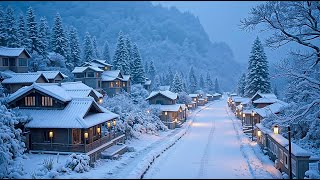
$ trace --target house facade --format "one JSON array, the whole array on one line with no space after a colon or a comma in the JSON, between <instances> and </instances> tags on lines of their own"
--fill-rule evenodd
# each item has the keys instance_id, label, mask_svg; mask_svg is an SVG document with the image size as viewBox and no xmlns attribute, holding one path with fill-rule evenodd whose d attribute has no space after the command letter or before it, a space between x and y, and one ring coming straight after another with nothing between
<instances>
[{"instance_id":1,"label":"house facade","mask_svg":"<svg viewBox=\"0 0 320 180\"><path fill-rule=\"evenodd\" d=\"M90 161L93 162L100 157L103 151L119 142L123 143L125 138L123 133L118 132L115 128L119 115L113 113L98 105L93 97L73 97L74 91L67 91L58 84L40 83L35 83L30 86L23 87L8 97L8 106L11 108L19 107L18 111L23 114L32 117L32 121L25 123L25 129L27 141L27 149L31 152L45 152L68 153L73 152L84 153L90 156Z\"/></svg>"},{"instance_id":2,"label":"house facade","mask_svg":"<svg viewBox=\"0 0 320 180\"><path fill-rule=\"evenodd\" d=\"M98 91L100 91L102 90L101 86L102 74L103 70L95 66L87 66L83 67L75 67L73 71L72 72L74 75L75 81L80 81L85 84L89 86Z\"/></svg>"},{"instance_id":3,"label":"house facade","mask_svg":"<svg viewBox=\"0 0 320 180\"><path fill-rule=\"evenodd\" d=\"M123 91L130 93L131 91L131 77L128 75L121 75L123 74L119 71L121 70L114 70L110 71L104 71L102 74L102 88L103 90L107 95L112 97L113 96L122 92Z\"/></svg>"},{"instance_id":4,"label":"house facade","mask_svg":"<svg viewBox=\"0 0 320 180\"><path fill-rule=\"evenodd\" d=\"M24 73L28 72L28 61L31 57L31 56L27 51L25 48L12 48L0 46L0 71L10 70L17 73Z\"/></svg>"}]
</instances>

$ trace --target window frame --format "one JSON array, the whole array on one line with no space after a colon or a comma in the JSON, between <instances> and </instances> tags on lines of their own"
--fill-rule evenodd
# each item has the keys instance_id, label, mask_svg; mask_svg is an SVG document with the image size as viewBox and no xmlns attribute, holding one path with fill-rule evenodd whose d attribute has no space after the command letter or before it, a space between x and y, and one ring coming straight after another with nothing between
<instances>
[{"instance_id":1,"label":"window frame","mask_svg":"<svg viewBox=\"0 0 320 180\"><path fill-rule=\"evenodd\" d=\"M16 66L16 58L9 58L9 66Z\"/></svg>"},{"instance_id":2,"label":"window frame","mask_svg":"<svg viewBox=\"0 0 320 180\"><path fill-rule=\"evenodd\" d=\"M95 77L95 76L94 72L87 72L86 75L86 77L91 78ZM92 76L89 76L89 73L91 75L92 73Z\"/></svg>"},{"instance_id":3,"label":"window frame","mask_svg":"<svg viewBox=\"0 0 320 180\"><path fill-rule=\"evenodd\" d=\"M4 67L9 67L9 58L2 58L2 66L4 66ZM7 62L5 63L5 62ZM5 65L6 64L6 65Z\"/></svg>"},{"instance_id":4,"label":"window frame","mask_svg":"<svg viewBox=\"0 0 320 180\"><path fill-rule=\"evenodd\" d=\"M18 58L18 63L19 67L27 67L28 65L28 60L25 58ZM26 63L24 64L20 62L22 62Z\"/></svg>"}]
</instances>

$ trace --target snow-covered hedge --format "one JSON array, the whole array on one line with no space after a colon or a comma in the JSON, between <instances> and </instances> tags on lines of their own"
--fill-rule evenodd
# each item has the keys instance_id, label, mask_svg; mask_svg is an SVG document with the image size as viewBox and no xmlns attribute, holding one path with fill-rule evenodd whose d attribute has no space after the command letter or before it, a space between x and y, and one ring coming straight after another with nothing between
<instances>
[{"instance_id":1,"label":"snow-covered hedge","mask_svg":"<svg viewBox=\"0 0 320 180\"><path fill-rule=\"evenodd\" d=\"M21 129L14 127L20 123L18 122L24 118L18 116L10 110L5 107L5 106L0 104L0 179L7 178L20 178L24 174L22 165L18 163L19 158L23 158L23 154L25 149L25 145L22 139L22 133Z\"/></svg>"},{"instance_id":2,"label":"snow-covered hedge","mask_svg":"<svg viewBox=\"0 0 320 180\"><path fill-rule=\"evenodd\" d=\"M120 115L120 120L116 127L118 131L119 130L127 134L128 139L132 137L138 138L141 133L157 134L159 130L166 130L168 129L162 122L158 116L160 112L158 108L150 106L148 102L144 99L149 95L148 91L143 88L141 84L137 84L132 86L131 94L124 92L113 97L105 97L104 102L102 105L109 110Z\"/></svg>"},{"instance_id":3,"label":"snow-covered hedge","mask_svg":"<svg viewBox=\"0 0 320 180\"><path fill-rule=\"evenodd\" d=\"M66 162L65 167L70 169L78 173L82 173L86 171L89 171L90 167L89 165L90 157L88 155L78 154L73 153L67 158Z\"/></svg>"}]
</instances>

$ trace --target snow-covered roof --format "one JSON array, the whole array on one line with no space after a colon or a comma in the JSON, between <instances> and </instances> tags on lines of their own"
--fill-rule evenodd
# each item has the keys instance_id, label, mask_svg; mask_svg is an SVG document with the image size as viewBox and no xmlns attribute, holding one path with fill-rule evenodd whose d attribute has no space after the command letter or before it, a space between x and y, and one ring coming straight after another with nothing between
<instances>
[{"instance_id":1,"label":"snow-covered roof","mask_svg":"<svg viewBox=\"0 0 320 180\"><path fill-rule=\"evenodd\" d=\"M91 87L88 86L80 81L78 82L69 82L61 83L61 87L67 91L69 95L73 98L88 97L92 91L92 93L93 93L99 98L103 97L103 95L95 90Z\"/></svg>"},{"instance_id":2,"label":"snow-covered roof","mask_svg":"<svg viewBox=\"0 0 320 180\"><path fill-rule=\"evenodd\" d=\"M231 93L230 96L237 96L237 94L235 93Z\"/></svg>"},{"instance_id":3,"label":"snow-covered roof","mask_svg":"<svg viewBox=\"0 0 320 180\"><path fill-rule=\"evenodd\" d=\"M213 95L207 93L206 96L208 97L212 97Z\"/></svg>"},{"instance_id":4,"label":"snow-covered roof","mask_svg":"<svg viewBox=\"0 0 320 180\"><path fill-rule=\"evenodd\" d=\"M271 130L265 127L260 123L258 123L254 125L261 130L261 132L265 134L273 132Z\"/></svg>"},{"instance_id":5,"label":"snow-covered roof","mask_svg":"<svg viewBox=\"0 0 320 180\"><path fill-rule=\"evenodd\" d=\"M102 74L102 81L113 81L118 78L120 80L121 80L123 79L119 77L120 71L121 70L113 70L109 71L104 71Z\"/></svg>"},{"instance_id":6,"label":"snow-covered roof","mask_svg":"<svg viewBox=\"0 0 320 180\"><path fill-rule=\"evenodd\" d=\"M263 97L258 99L254 101L252 102L254 103L273 103L277 101L277 99L273 98L269 98Z\"/></svg>"},{"instance_id":7,"label":"snow-covered roof","mask_svg":"<svg viewBox=\"0 0 320 180\"><path fill-rule=\"evenodd\" d=\"M164 95L162 96L168 97L168 98L173 100L177 99L177 93L174 93L168 90L164 91L152 91L148 97L145 99L147 100L159 94Z\"/></svg>"},{"instance_id":8,"label":"snow-covered roof","mask_svg":"<svg viewBox=\"0 0 320 180\"><path fill-rule=\"evenodd\" d=\"M48 79L53 79L59 74L64 78L69 76L65 75L59 71L38 71L36 72L41 73Z\"/></svg>"},{"instance_id":9,"label":"snow-covered roof","mask_svg":"<svg viewBox=\"0 0 320 180\"><path fill-rule=\"evenodd\" d=\"M241 102L242 105L248 104L252 101L251 100L250 98L243 98L243 100Z\"/></svg>"},{"instance_id":10,"label":"snow-covered roof","mask_svg":"<svg viewBox=\"0 0 320 180\"><path fill-rule=\"evenodd\" d=\"M25 52L29 59L31 56L27 51L25 48L12 48L0 46L0 56L16 57L20 55L24 50Z\"/></svg>"},{"instance_id":11,"label":"snow-covered roof","mask_svg":"<svg viewBox=\"0 0 320 180\"><path fill-rule=\"evenodd\" d=\"M83 67L88 66L103 67L108 66L112 67L112 65L107 63L103 60L94 59L90 62L84 62L82 65Z\"/></svg>"},{"instance_id":12,"label":"snow-covered roof","mask_svg":"<svg viewBox=\"0 0 320 180\"><path fill-rule=\"evenodd\" d=\"M89 89L93 89L80 81L76 81L78 82L65 82L61 83L61 87L65 89L66 90L80 90Z\"/></svg>"},{"instance_id":13,"label":"snow-covered roof","mask_svg":"<svg viewBox=\"0 0 320 180\"><path fill-rule=\"evenodd\" d=\"M16 73L12 74L12 77L10 78L8 78L2 81L2 83L6 84L21 83L32 83L37 81L40 77L40 76L44 76L42 77L48 82L49 82L45 77L44 75L40 73L35 72L33 73Z\"/></svg>"},{"instance_id":14,"label":"snow-covered roof","mask_svg":"<svg viewBox=\"0 0 320 180\"><path fill-rule=\"evenodd\" d=\"M179 110L181 106L180 104L174 104L172 105L160 105L159 107L161 112L162 111L179 111Z\"/></svg>"},{"instance_id":15,"label":"snow-covered roof","mask_svg":"<svg viewBox=\"0 0 320 180\"><path fill-rule=\"evenodd\" d=\"M258 91L259 92L255 92L257 93L253 95L252 98L252 99L256 96L258 95L265 98L273 99L277 99L276 95L272 93L262 93Z\"/></svg>"},{"instance_id":16,"label":"snow-covered roof","mask_svg":"<svg viewBox=\"0 0 320 180\"><path fill-rule=\"evenodd\" d=\"M108 66L112 66L110 67L114 66L110 64L105 62L105 60L93 59L92 62L97 62L103 65Z\"/></svg>"},{"instance_id":17,"label":"snow-covered roof","mask_svg":"<svg viewBox=\"0 0 320 180\"><path fill-rule=\"evenodd\" d=\"M196 98L200 95L198 94L189 94L189 97L194 98Z\"/></svg>"},{"instance_id":18,"label":"snow-covered roof","mask_svg":"<svg viewBox=\"0 0 320 180\"><path fill-rule=\"evenodd\" d=\"M75 67L73 71L71 72L74 73L81 73L88 69L92 69L94 71L99 72L103 72L103 70L95 66L87 66L85 67Z\"/></svg>"},{"instance_id":19,"label":"snow-covered roof","mask_svg":"<svg viewBox=\"0 0 320 180\"><path fill-rule=\"evenodd\" d=\"M1 70L0 75L5 78L9 78L13 76L13 75L16 73L12 71L7 69L7 70L2 71Z\"/></svg>"},{"instance_id":20,"label":"snow-covered roof","mask_svg":"<svg viewBox=\"0 0 320 180\"><path fill-rule=\"evenodd\" d=\"M128 81L130 79L130 75L123 75L123 81ZM150 82L151 84L151 81Z\"/></svg>"},{"instance_id":21,"label":"snow-covered roof","mask_svg":"<svg viewBox=\"0 0 320 180\"><path fill-rule=\"evenodd\" d=\"M164 91L166 90L170 90L170 86L159 86L159 90Z\"/></svg>"},{"instance_id":22,"label":"snow-covered roof","mask_svg":"<svg viewBox=\"0 0 320 180\"><path fill-rule=\"evenodd\" d=\"M213 96L221 96L221 94L219 93L214 93Z\"/></svg>"},{"instance_id":23,"label":"snow-covered roof","mask_svg":"<svg viewBox=\"0 0 320 180\"><path fill-rule=\"evenodd\" d=\"M201 101L205 101L205 99L204 98L200 98L197 100Z\"/></svg>"},{"instance_id":24,"label":"snow-covered roof","mask_svg":"<svg viewBox=\"0 0 320 180\"><path fill-rule=\"evenodd\" d=\"M281 109L287 106L289 104L279 100L278 101L270 105L266 106L262 108L256 108L255 111L257 113L262 117L264 118L271 114L279 113Z\"/></svg>"},{"instance_id":25,"label":"snow-covered roof","mask_svg":"<svg viewBox=\"0 0 320 180\"><path fill-rule=\"evenodd\" d=\"M48 95L60 100L64 102L70 101L71 100L71 96L62 88L56 84L54 83L33 83L32 85L21 88L17 91L9 96L8 98L8 102L10 102L33 89L35 89Z\"/></svg>"},{"instance_id":26,"label":"snow-covered roof","mask_svg":"<svg viewBox=\"0 0 320 180\"><path fill-rule=\"evenodd\" d=\"M88 128L115 118L119 117L119 115L113 113L101 107L90 97L86 98L78 98L72 99L64 109L20 109L16 110L26 115L30 115L33 119L28 123L25 126L29 128ZM87 113L92 106L95 106L100 111L97 113L91 113L87 115Z\"/></svg>"},{"instance_id":27,"label":"snow-covered roof","mask_svg":"<svg viewBox=\"0 0 320 180\"><path fill-rule=\"evenodd\" d=\"M185 110L186 109L186 105L184 104L178 104L181 106L182 110Z\"/></svg>"},{"instance_id":28,"label":"snow-covered roof","mask_svg":"<svg viewBox=\"0 0 320 180\"><path fill-rule=\"evenodd\" d=\"M239 96L234 97L232 98L235 103L241 103L241 102L246 100L247 99Z\"/></svg>"}]
</instances>

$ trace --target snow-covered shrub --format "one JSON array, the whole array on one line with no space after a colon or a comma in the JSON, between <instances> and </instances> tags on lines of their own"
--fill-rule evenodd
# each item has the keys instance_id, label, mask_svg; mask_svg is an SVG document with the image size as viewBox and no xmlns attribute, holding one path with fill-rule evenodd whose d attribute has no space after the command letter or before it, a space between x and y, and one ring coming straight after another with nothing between
<instances>
[{"instance_id":1,"label":"snow-covered shrub","mask_svg":"<svg viewBox=\"0 0 320 180\"><path fill-rule=\"evenodd\" d=\"M12 111L8 109L3 105L0 104L0 178L18 178L24 174L22 165L18 163L18 159L22 158L25 149L25 145L22 139L22 130L15 127L19 122L19 118Z\"/></svg>"},{"instance_id":2,"label":"snow-covered shrub","mask_svg":"<svg viewBox=\"0 0 320 180\"><path fill-rule=\"evenodd\" d=\"M320 179L320 175L319 172L318 172L314 170L309 170L305 172L305 178L303 179Z\"/></svg>"},{"instance_id":3,"label":"snow-covered shrub","mask_svg":"<svg viewBox=\"0 0 320 180\"><path fill-rule=\"evenodd\" d=\"M184 104L186 104L191 103L192 100L190 96L185 92L181 92L178 94L178 98L177 103Z\"/></svg>"},{"instance_id":4,"label":"snow-covered shrub","mask_svg":"<svg viewBox=\"0 0 320 180\"><path fill-rule=\"evenodd\" d=\"M73 153L67 158L65 166L66 167L78 173L83 173L85 171L89 171L90 167L89 165L90 157L88 155L78 154Z\"/></svg>"},{"instance_id":5,"label":"snow-covered shrub","mask_svg":"<svg viewBox=\"0 0 320 180\"><path fill-rule=\"evenodd\" d=\"M149 93L140 85L133 85L131 95L125 92L124 92L113 97L104 97L104 103L101 105L111 111L120 115L120 118L116 126L116 129L126 134L128 138L138 138L141 133L158 134L158 130L166 130L168 129L162 122L159 117L160 112L159 108L154 106L150 106L148 102L145 100Z\"/></svg>"},{"instance_id":6,"label":"snow-covered shrub","mask_svg":"<svg viewBox=\"0 0 320 180\"><path fill-rule=\"evenodd\" d=\"M53 163L53 158L49 157L44 159L42 165L43 163L44 168L45 168L49 171L53 169L54 161Z\"/></svg>"}]
</instances>

